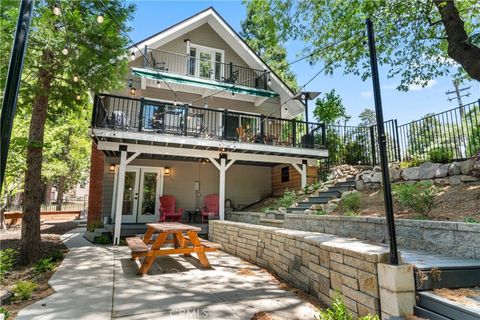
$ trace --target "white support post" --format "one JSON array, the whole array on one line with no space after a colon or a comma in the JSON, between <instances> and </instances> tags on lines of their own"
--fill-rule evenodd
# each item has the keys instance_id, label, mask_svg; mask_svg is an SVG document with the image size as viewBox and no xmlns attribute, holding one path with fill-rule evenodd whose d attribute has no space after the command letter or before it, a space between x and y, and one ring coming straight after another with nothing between
<instances>
[{"instance_id":1,"label":"white support post","mask_svg":"<svg viewBox=\"0 0 480 320\"><path fill-rule=\"evenodd\" d=\"M115 224L113 244L118 246L120 242L121 226L122 221L123 201L124 192L125 174L127 162L127 151L121 151L120 160L119 170L117 182L117 196L115 210Z\"/></svg>"},{"instance_id":2,"label":"white support post","mask_svg":"<svg viewBox=\"0 0 480 320\"><path fill-rule=\"evenodd\" d=\"M225 181L226 163L226 159L221 157L220 162L220 175L219 196L219 217L221 221L225 220Z\"/></svg>"},{"instance_id":3,"label":"white support post","mask_svg":"<svg viewBox=\"0 0 480 320\"><path fill-rule=\"evenodd\" d=\"M301 177L301 187L302 189L306 187L307 183L307 164L301 164L297 165L296 163L292 163L292 166L300 173Z\"/></svg>"}]
</instances>

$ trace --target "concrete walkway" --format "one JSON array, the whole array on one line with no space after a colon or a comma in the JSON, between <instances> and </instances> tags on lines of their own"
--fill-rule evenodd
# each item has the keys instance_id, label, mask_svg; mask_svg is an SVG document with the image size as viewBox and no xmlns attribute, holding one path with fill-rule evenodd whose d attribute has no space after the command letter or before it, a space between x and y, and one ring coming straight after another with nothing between
<instances>
[{"instance_id":1,"label":"concrete walkway","mask_svg":"<svg viewBox=\"0 0 480 320\"><path fill-rule=\"evenodd\" d=\"M74 319L185 319L242 319L249 320L256 312L265 311L276 319L314 319L318 313L312 305L296 296L292 292L281 289L278 282L270 275L259 268L222 252L208 253L213 269L203 270L192 259L179 256L158 258L149 275L142 277L137 276L135 263L129 259L129 251L128 247L94 246L82 237L83 229L76 229L62 236L70 251L49 282L55 291L53 295L39 301L20 311L16 319L39 319L43 320Z\"/></svg>"}]
</instances>

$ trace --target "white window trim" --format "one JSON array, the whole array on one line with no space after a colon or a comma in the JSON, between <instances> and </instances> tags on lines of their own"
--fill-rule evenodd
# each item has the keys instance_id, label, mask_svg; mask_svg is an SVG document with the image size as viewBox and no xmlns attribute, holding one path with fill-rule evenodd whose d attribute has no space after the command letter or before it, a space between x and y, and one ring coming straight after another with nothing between
<instances>
[{"instance_id":1,"label":"white window trim","mask_svg":"<svg viewBox=\"0 0 480 320\"><path fill-rule=\"evenodd\" d=\"M190 45L190 49L195 48L196 50L194 60L198 62L195 65L195 76L199 78L200 72L200 51L204 51L213 52L212 62L215 66L216 61L215 56L216 53L221 53L221 63L225 65L225 51L221 49L214 48L200 45L191 43ZM223 77L223 68L219 71L221 71L220 77ZM213 73L211 79L215 80L215 73ZM189 50L188 55L190 55L190 51Z\"/></svg>"}]
</instances>

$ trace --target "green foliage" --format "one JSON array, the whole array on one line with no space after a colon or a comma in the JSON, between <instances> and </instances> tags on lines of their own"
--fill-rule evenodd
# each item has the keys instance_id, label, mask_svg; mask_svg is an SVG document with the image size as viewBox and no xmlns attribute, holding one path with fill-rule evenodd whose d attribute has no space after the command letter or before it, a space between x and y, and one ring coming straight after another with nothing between
<instances>
[{"instance_id":1,"label":"green foliage","mask_svg":"<svg viewBox=\"0 0 480 320\"><path fill-rule=\"evenodd\" d=\"M336 94L334 88L329 92L327 92L323 97L315 99L315 104L316 106L313 112L315 119L320 122L330 125L337 123L342 120L348 119L350 118L347 114L341 98L340 96Z\"/></svg>"},{"instance_id":2,"label":"green foliage","mask_svg":"<svg viewBox=\"0 0 480 320\"><path fill-rule=\"evenodd\" d=\"M330 307L325 310L320 310L319 320L354 320L354 317L349 310L343 301L341 295L337 292L334 299L333 299L331 307ZM357 320L379 320L380 318L376 315L368 315L357 318Z\"/></svg>"},{"instance_id":3,"label":"green foliage","mask_svg":"<svg viewBox=\"0 0 480 320\"><path fill-rule=\"evenodd\" d=\"M17 251L13 249L3 249L5 250L0 250L0 277L2 277L3 278L5 274L9 273L13 268L13 267L17 253Z\"/></svg>"},{"instance_id":4,"label":"green foliage","mask_svg":"<svg viewBox=\"0 0 480 320\"><path fill-rule=\"evenodd\" d=\"M277 200L276 207L283 207L288 208L292 206L296 201L296 195L295 191L289 191L287 188L281 198Z\"/></svg>"},{"instance_id":5,"label":"green foliage","mask_svg":"<svg viewBox=\"0 0 480 320\"><path fill-rule=\"evenodd\" d=\"M475 219L477 218L471 217L466 217L462 220L466 223L472 223L476 224L480 223L480 220Z\"/></svg>"},{"instance_id":6,"label":"green foliage","mask_svg":"<svg viewBox=\"0 0 480 320\"><path fill-rule=\"evenodd\" d=\"M343 212L347 214L358 214L359 211L363 203L363 195L359 192L355 192L355 191L345 195L341 198L341 207Z\"/></svg>"},{"instance_id":7,"label":"green foliage","mask_svg":"<svg viewBox=\"0 0 480 320\"><path fill-rule=\"evenodd\" d=\"M312 212L314 213L312 214L317 215L326 215L326 212L322 210L316 210Z\"/></svg>"},{"instance_id":8,"label":"green foliage","mask_svg":"<svg viewBox=\"0 0 480 320\"><path fill-rule=\"evenodd\" d=\"M474 106L470 111L465 113L464 118L464 125L470 128L466 133L468 137L467 142L466 153L467 151L467 156L473 156L480 152L480 124L480 110L480 106Z\"/></svg>"},{"instance_id":9,"label":"green foliage","mask_svg":"<svg viewBox=\"0 0 480 320\"><path fill-rule=\"evenodd\" d=\"M14 294L14 298L17 299L23 300L27 300L31 298L32 294L37 288L37 284L32 281L25 280L21 280L21 281L16 282L12 290Z\"/></svg>"},{"instance_id":10,"label":"green foliage","mask_svg":"<svg viewBox=\"0 0 480 320\"><path fill-rule=\"evenodd\" d=\"M4 320L8 320L9 319L11 315L9 311L7 310L2 306L0 306L0 314L3 314Z\"/></svg>"},{"instance_id":11,"label":"green foliage","mask_svg":"<svg viewBox=\"0 0 480 320\"><path fill-rule=\"evenodd\" d=\"M430 150L429 149L428 156L430 161L436 163L442 163L444 164L449 163L453 161L453 152L452 150L447 148L436 147Z\"/></svg>"},{"instance_id":12,"label":"green foliage","mask_svg":"<svg viewBox=\"0 0 480 320\"><path fill-rule=\"evenodd\" d=\"M87 226L87 230L91 232L95 231L95 229L98 229L103 228L103 222L99 219L93 221Z\"/></svg>"},{"instance_id":13,"label":"green foliage","mask_svg":"<svg viewBox=\"0 0 480 320\"><path fill-rule=\"evenodd\" d=\"M349 141L345 146L345 152L344 150L345 158L345 162L346 164L355 165L363 163L368 163L370 150L368 150L367 145L361 141L360 141L354 140L356 141Z\"/></svg>"},{"instance_id":14,"label":"green foliage","mask_svg":"<svg viewBox=\"0 0 480 320\"><path fill-rule=\"evenodd\" d=\"M311 184L306 185L303 189L304 192L306 193L310 193L314 192L319 189L320 185L320 181L319 183L318 181Z\"/></svg>"},{"instance_id":15,"label":"green foliage","mask_svg":"<svg viewBox=\"0 0 480 320\"><path fill-rule=\"evenodd\" d=\"M375 125L376 125L376 116L375 111L369 108L365 108L359 115L359 118L361 121L359 125L359 126L368 127Z\"/></svg>"},{"instance_id":16,"label":"green foliage","mask_svg":"<svg viewBox=\"0 0 480 320\"><path fill-rule=\"evenodd\" d=\"M55 263L53 262L51 257L46 257L48 258L43 258L37 261L33 266L33 270L35 274L40 274L45 272L54 270L55 266Z\"/></svg>"},{"instance_id":17,"label":"green foliage","mask_svg":"<svg viewBox=\"0 0 480 320\"><path fill-rule=\"evenodd\" d=\"M371 76L368 52L364 46L365 18L371 17L374 23L379 64L387 66L387 77L402 79L397 89L405 91L428 85L429 80L454 73L455 77L460 77L466 73L448 54L450 37L445 38L446 30L439 11L435 1L402 0L388 1L359 0L354 2L321 0L315 2L282 0L263 0L271 5L275 24L269 27L271 31L281 36L284 41L300 41L304 43L304 54L311 54L310 63L321 62L327 66L325 73L330 75L335 68L341 68L345 74L360 75L364 81ZM478 0L446 1L457 9L464 24L465 34L470 41L464 40L470 44L478 43L475 36L480 27ZM462 39L463 29L451 31ZM327 50L320 50L330 44ZM478 56L470 58L478 61Z\"/></svg>"},{"instance_id":18,"label":"green foliage","mask_svg":"<svg viewBox=\"0 0 480 320\"><path fill-rule=\"evenodd\" d=\"M417 167L424 163L426 161L415 156L412 157L410 157L410 159L403 161L400 163L400 167L403 168Z\"/></svg>"},{"instance_id":19,"label":"green foliage","mask_svg":"<svg viewBox=\"0 0 480 320\"><path fill-rule=\"evenodd\" d=\"M401 207L410 209L419 214L425 217L428 217L428 214L435 204L435 198L437 194L437 189L432 183L428 182L415 182L417 183L409 184L404 183L400 184L393 184L393 197L397 200Z\"/></svg>"},{"instance_id":20,"label":"green foliage","mask_svg":"<svg viewBox=\"0 0 480 320\"><path fill-rule=\"evenodd\" d=\"M368 314L370 315L366 315L359 318L356 320L380 320L379 316L377 315L372 315Z\"/></svg>"},{"instance_id":21,"label":"green foliage","mask_svg":"<svg viewBox=\"0 0 480 320\"><path fill-rule=\"evenodd\" d=\"M63 252L59 251L55 251L57 252L52 253L49 257L52 262L57 262L63 260L64 256Z\"/></svg>"},{"instance_id":22,"label":"green foliage","mask_svg":"<svg viewBox=\"0 0 480 320\"><path fill-rule=\"evenodd\" d=\"M111 240L109 236L104 234L100 235L97 239L96 237L95 243L98 244L110 244L111 242Z\"/></svg>"}]
</instances>

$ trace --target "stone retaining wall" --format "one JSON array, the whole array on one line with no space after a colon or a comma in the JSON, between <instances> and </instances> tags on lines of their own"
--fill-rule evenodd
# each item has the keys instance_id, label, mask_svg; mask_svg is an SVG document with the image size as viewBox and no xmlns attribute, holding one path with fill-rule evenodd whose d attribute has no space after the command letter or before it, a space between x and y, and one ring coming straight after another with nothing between
<instances>
[{"instance_id":1,"label":"stone retaining wall","mask_svg":"<svg viewBox=\"0 0 480 320\"><path fill-rule=\"evenodd\" d=\"M209 221L209 239L222 245L222 251L235 255L274 272L281 278L299 288L313 295L329 306L337 291L343 295L345 303L350 310L357 316L368 314L381 314L380 288L382 284L378 281L378 266L387 261L388 257L388 249L382 246L369 244L357 240L341 238L326 234L255 225L245 223L218 221ZM407 281L411 281L413 286L413 273L407 276Z\"/></svg>"},{"instance_id":2,"label":"stone retaining wall","mask_svg":"<svg viewBox=\"0 0 480 320\"><path fill-rule=\"evenodd\" d=\"M423 250L456 256L470 258L480 259L480 224L456 222L395 219L397 242L400 248ZM319 232L348 237L354 237L361 240L367 240L385 244L388 240L385 218L365 217L353 217L326 215L286 214L283 223L275 226L297 230ZM266 214L261 212L233 212L227 215L227 220L263 225L271 225L270 220L266 218Z\"/></svg>"}]
</instances>

